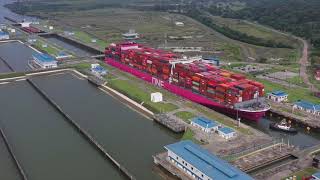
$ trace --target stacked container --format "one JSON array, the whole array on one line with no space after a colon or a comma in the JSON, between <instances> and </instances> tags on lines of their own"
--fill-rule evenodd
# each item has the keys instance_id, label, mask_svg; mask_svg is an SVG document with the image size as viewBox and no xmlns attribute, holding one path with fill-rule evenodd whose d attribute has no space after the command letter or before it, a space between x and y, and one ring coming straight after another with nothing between
<instances>
[{"instance_id":1,"label":"stacked container","mask_svg":"<svg viewBox=\"0 0 320 180\"><path fill-rule=\"evenodd\" d=\"M194 61L190 63L174 63L174 68L171 62L176 61L178 56L172 53L147 47L131 42L122 44L112 45L105 50L106 57L112 57L117 60L122 62L122 63L150 74L153 76L166 81L172 80L171 82L175 85L189 89L194 92L215 100L231 105L244 101L255 99L255 98L264 96L264 85L258 82L246 79L245 75L230 72L226 70L220 69L212 64L201 61Z\"/></svg>"}]
</instances>

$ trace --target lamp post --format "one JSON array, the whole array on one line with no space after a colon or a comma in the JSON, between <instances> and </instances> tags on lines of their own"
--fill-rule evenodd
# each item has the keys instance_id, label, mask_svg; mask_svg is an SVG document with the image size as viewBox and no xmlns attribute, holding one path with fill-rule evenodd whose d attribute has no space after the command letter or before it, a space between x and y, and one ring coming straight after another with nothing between
<instances>
[{"instance_id":1,"label":"lamp post","mask_svg":"<svg viewBox=\"0 0 320 180\"><path fill-rule=\"evenodd\" d=\"M240 122L241 118L239 116L239 111L237 107L237 114L236 119L238 122L238 127L240 127Z\"/></svg>"}]
</instances>

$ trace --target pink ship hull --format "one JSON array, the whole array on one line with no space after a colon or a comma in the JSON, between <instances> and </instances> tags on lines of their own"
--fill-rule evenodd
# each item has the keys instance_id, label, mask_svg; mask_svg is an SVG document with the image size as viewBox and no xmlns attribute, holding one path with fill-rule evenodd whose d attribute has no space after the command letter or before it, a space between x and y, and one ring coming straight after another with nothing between
<instances>
[{"instance_id":1,"label":"pink ship hull","mask_svg":"<svg viewBox=\"0 0 320 180\"><path fill-rule=\"evenodd\" d=\"M121 70L129 73L139 78L152 84L163 88L173 93L195 102L212 109L228 115L232 115L232 116L236 117L238 112L238 116L244 119L255 121L257 121L262 118L265 114L265 111L257 112L252 112L238 111L225 106L207 98L201 95L195 93L191 91L170 83L166 81L161 80L151 75L121 63L111 58L106 58L106 63Z\"/></svg>"}]
</instances>

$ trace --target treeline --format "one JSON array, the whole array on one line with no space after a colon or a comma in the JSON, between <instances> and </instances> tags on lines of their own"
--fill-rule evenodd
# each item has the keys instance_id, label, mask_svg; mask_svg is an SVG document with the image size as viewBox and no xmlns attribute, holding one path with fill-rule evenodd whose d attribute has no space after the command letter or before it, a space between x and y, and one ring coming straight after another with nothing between
<instances>
[{"instance_id":1,"label":"treeline","mask_svg":"<svg viewBox=\"0 0 320 180\"><path fill-rule=\"evenodd\" d=\"M262 24L268 25L276 29L283 31L290 32L298 36L303 37L310 40L314 47L320 48L320 0L260 0L239 0L246 3L246 7L240 10L232 10L232 7L220 7L213 5L207 10L212 14L230 18L245 19L258 22Z\"/></svg>"},{"instance_id":2,"label":"treeline","mask_svg":"<svg viewBox=\"0 0 320 180\"><path fill-rule=\"evenodd\" d=\"M232 39L250 44L267 47L278 48L293 48L293 47L280 42L276 42L272 40L267 40L246 34L239 31L234 30L226 26L220 26L214 23L212 19L199 10L195 9L193 9L186 12L186 15L202 23L220 33Z\"/></svg>"}]
</instances>

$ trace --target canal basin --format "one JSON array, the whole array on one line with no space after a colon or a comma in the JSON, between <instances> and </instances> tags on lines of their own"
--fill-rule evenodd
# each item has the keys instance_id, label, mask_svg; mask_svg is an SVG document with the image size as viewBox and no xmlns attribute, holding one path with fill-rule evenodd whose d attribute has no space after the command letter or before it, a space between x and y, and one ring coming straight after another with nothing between
<instances>
[{"instance_id":1,"label":"canal basin","mask_svg":"<svg viewBox=\"0 0 320 180\"><path fill-rule=\"evenodd\" d=\"M77 179L77 180L100 179L112 179L119 180L124 178L116 168L107 160L76 130L65 120L63 116L59 113L35 90L25 81L21 81L3 85L0 85L0 92L1 124L3 129L6 134L16 156L29 178L33 180L64 180ZM5 169L0 169L0 174L8 172L1 172Z\"/></svg>"},{"instance_id":2,"label":"canal basin","mask_svg":"<svg viewBox=\"0 0 320 180\"><path fill-rule=\"evenodd\" d=\"M22 180L22 179L19 174L19 172L15 164L13 159L10 154L5 144L4 138L0 137L0 179L3 180Z\"/></svg>"},{"instance_id":3,"label":"canal basin","mask_svg":"<svg viewBox=\"0 0 320 180\"><path fill-rule=\"evenodd\" d=\"M298 129L298 133L288 133L279 131L271 130L269 127L270 123L277 122L281 121L275 117L265 117L263 118L257 122L249 122L247 121L243 122L269 135L275 139L282 142L287 144L288 143L291 145L293 145L302 149L317 145L320 143L320 135L311 131L312 132L307 132L306 129L300 128L297 124L293 124L294 127Z\"/></svg>"},{"instance_id":4,"label":"canal basin","mask_svg":"<svg viewBox=\"0 0 320 180\"><path fill-rule=\"evenodd\" d=\"M31 70L31 69L28 65L28 60L29 62L32 58L32 54L37 52L35 50L22 43L18 41L15 41L11 42L1 42L0 45L0 56L3 61L6 61L9 66L16 72L23 72Z\"/></svg>"},{"instance_id":5,"label":"canal basin","mask_svg":"<svg viewBox=\"0 0 320 180\"><path fill-rule=\"evenodd\" d=\"M58 46L63 48L73 53L75 56L80 57L87 57L92 56L97 54L92 53L74 45L66 41L62 40L62 38L59 38L55 35L51 36L42 36L47 39L47 41Z\"/></svg>"},{"instance_id":6,"label":"canal basin","mask_svg":"<svg viewBox=\"0 0 320 180\"><path fill-rule=\"evenodd\" d=\"M173 133L158 124L136 112L94 86L85 79L80 79L71 74L67 73L53 76L38 77L34 77L33 81L51 98L83 128L89 132L110 154L132 174L138 179L161 179L159 175L153 169L154 165L152 156L164 150L163 146L177 141L182 137Z\"/></svg>"}]
</instances>

